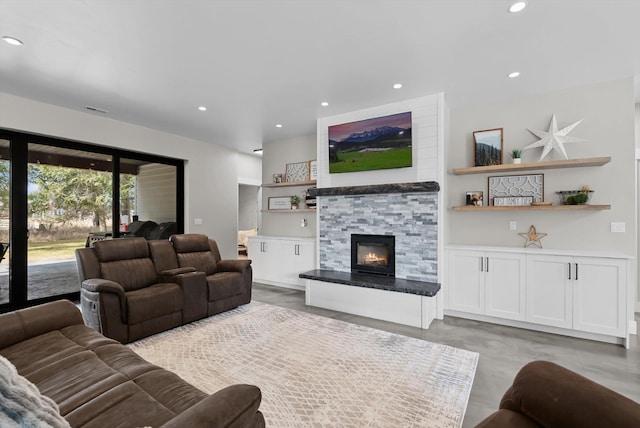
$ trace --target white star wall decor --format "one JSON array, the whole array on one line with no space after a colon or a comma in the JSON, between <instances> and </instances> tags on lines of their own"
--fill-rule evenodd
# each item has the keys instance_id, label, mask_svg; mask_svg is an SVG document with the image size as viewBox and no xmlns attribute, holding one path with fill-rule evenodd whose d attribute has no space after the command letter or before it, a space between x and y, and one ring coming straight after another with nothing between
<instances>
[{"instance_id":1,"label":"white star wall decor","mask_svg":"<svg viewBox=\"0 0 640 428\"><path fill-rule=\"evenodd\" d=\"M564 144L576 142L583 142L588 140L575 137L571 137L567 135L571 131L585 119L582 119L560 130L558 130L557 122L555 114L553 114L548 131L543 131L527 129L541 140L524 147L523 150L534 149L532 148L544 147L539 161L541 161L553 150L559 150L566 160L569 160L564 147Z\"/></svg>"}]
</instances>

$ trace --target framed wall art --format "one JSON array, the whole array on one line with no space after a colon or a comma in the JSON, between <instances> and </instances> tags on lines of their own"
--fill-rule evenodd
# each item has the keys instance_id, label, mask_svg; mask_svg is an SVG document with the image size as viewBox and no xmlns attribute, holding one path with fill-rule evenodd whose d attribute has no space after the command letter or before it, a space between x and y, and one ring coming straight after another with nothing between
<instances>
[{"instance_id":1,"label":"framed wall art","mask_svg":"<svg viewBox=\"0 0 640 428\"><path fill-rule=\"evenodd\" d=\"M524 200L518 200L513 198L517 197L532 197L531 202L544 202L544 174L533 174L531 175L497 176L488 177L489 199L489 204L494 206L510 204L513 205L524 203ZM512 198L511 200L501 200L496 204L495 198L506 198Z\"/></svg>"},{"instance_id":2,"label":"framed wall art","mask_svg":"<svg viewBox=\"0 0 640 428\"><path fill-rule=\"evenodd\" d=\"M310 160L309 163L309 180L317 180L318 173L317 164L317 160Z\"/></svg>"},{"instance_id":3,"label":"framed wall art","mask_svg":"<svg viewBox=\"0 0 640 428\"><path fill-rule=\"evenodd\" d=\"M466 192L466 205L469 206L482 206L483 204L483 191L468 191L470 192Z\"/></svg>"},{"instance_id":4,"label":"framed wall art","mask_svg":"<svg viewBox=\"0 0 640 428\"><path fill-rule=\"evenodd\" d=\"M291 203L291 196L287 196L283 197L268 197L268 210L288 210L292 208Z\"/></svg>"},{"instance_id":5,"label":"framed wall art","mask_svg":"<svg viewBox=\"0 0 640 428\"><path fill-rule=\"evenodd\" d=\"M286 164L286 168L285 179L286 182L304 182L309 180L309 162L299 162L297 163L292 163Z\"/></svg>"},{"instance_id":6,"label":"framed wall art","mask_svg":"<svg viewBox=\"0 0 640 428\"><path fill-rule=\"evenodd\" d=\"M474 141L473 146L474 166L482 166L499 165L503 163L503 127L494 129L478 131L474 131L473 134Z\"/></svg>"}]
</instances>

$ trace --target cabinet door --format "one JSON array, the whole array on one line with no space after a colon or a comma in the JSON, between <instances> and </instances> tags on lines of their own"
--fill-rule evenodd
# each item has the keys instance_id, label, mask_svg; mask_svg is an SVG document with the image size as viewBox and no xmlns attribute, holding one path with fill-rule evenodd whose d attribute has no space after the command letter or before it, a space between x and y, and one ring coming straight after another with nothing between
<instances>
[{"instance_id":1,"label":"cabinet door","mask_svg":"<svg viewBox=\"0 0 640 428\"><path fill-rule=\"evenodd\" d=\"M449 267L448 274L448 309L471 313L484 314L484 254L480 252L457 250L450 250L448 253L449 259L448 263Z\"/></svg>"},{"instance_id":2,"label":"cabinet door","mask_svg":"<svg viewBox=\"0 0 640 428\"><path fill-rule=\"evenodd\" d=\"M485 257L485 315L514 320L525 320L525 315L526 290L525 285L525 256L521 254L499 253L486 252Z\"/></svg>"},{"instance_id":3,"label":"cabinet door","mask_svg":"<svg viewBox=\"0 0 640 428\"><path fill-rule=\"evenodd\" d=\"M313 242L299 241L284 241L282 251L283 257L279 269L281 275L280 280L288 284L300 286L305 286L305 280L300 278L298 274L315 268L315 246Z\"/></svg>"},{"instance_id":4,"label":"cabinet door","mask_svg":"<svg viewBox=\"0 0 640 428\"><path fill-rule=\"evenodd\" d=\"M561 256L527 255L527 305L527 312L526 321L546 325L565 328L572 328L572 279L571 258Z\"/></svg>"},{"instance_id":5,"label":"cabinet door","mask_svg":"<svg viewBox=\"0 0 640 428\"><path fill-rule=\"evenodd\" d=\"M573 304L573 329L595 333L611 335L622 337L626 335L626 286L627 282L626 273L626 262L622 260L583 257L579 258L575 257L574 261Z\"/></svg>"},{"instance_id":6,"label":"cabinet door","mask_svg":"<svg viewBox=\"0 0 640 428\"><path fill-rule=\"evenodd\" d=\"M255 240L250 240L250 245L249 249L252 261L252 265L254 280L258 282L261 280L276 281L278 278L278 269L279 267L282 249L281 243L276 240L264 239L257 239ZM253 241L254 246L250 246Z\"/></svg>"}]
</instances>

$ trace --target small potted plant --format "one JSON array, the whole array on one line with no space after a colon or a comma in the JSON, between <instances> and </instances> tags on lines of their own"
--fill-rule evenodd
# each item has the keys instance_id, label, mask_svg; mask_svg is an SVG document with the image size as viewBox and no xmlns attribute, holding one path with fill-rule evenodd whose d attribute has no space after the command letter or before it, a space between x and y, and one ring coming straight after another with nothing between
<instances>
[{"instance_id":1,"label":"small potted plant","mask_svg":"<svg viewBox=\"0 0 640 428\"><path fill-rule=\"evenodd\" d=\"M514 165L515 164L520 164L521 162L522 149L513 149L510 154L511 158L512 157Z\"/></svg>"},{"instance_id":2,"label":"small potted plant","mask_svg":"<svg viewBox=\"0 0 640 428\"><path fill-rule=\"evenodd\" d=\"M300 202L300 197L296 195L292 195L290 199L292 209L298 209L298 206Z\"/></svg>"}]
</instances>

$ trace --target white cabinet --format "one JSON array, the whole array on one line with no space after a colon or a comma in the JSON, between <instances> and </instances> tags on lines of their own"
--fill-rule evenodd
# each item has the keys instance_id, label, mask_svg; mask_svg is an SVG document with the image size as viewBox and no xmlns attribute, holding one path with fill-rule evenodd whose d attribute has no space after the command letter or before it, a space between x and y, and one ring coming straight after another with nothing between
<instances>
[{"instance_id":1,"label":"white cabinet","mask_svg":"<svg viewBox=\"0 0 640 428\"><path fill-rule=\"evenodd\" d=\"M480 251L450 250L448 254L449 280L448 294L449 302L449 309L465 312L517 320L523 320L525 315L524 276L524 256L520 254Z\"/></svg>"},{"instance_id":2,"label":"white cabinet","mask_svg":"<svg viewBox=\"0 0 640 428\"><path fill-rule=\"evenodd\" d=\"M448 279L444 285L448 299L447 312L460 316L468 314L470 318L499 322L499 319L516 321L507 324L548 331L607 341L605 337L628 340L629 324L634 320L632 307L628 301L630 294L628 276L629 262L627 257L616 255L577 253L558 250L504 249L500 251L491 247L473 247L451 246L448 250Z\"/></svg>"},{"instance_id":3,"label":"white cabinet","mask_svg":"<svg viewBox=\"0 0 640 428\"><path fill-rule=\"evenodd\" d=\"M530 255L528 259L528 308L528 321L554 326L570 328L581 331L614 336L624 336L626 329L626 307L627 295L626 260L590 257L549 256Z\"/></svg>"},{"instance_id":4,"label":"white cabinet","mask_svg":"<svg viewBox=\"0 0 640 428\"><path fill-rule=\"evenodd\" d=\"M316 242L314 238L301 238L285 237L263 236L257 235L249 238L249 257L252 261L254 281L291 288L304 289L305 281L297 276L302 272L314 269L316 259L315 254Z\"/></svg>"},{"instance_id":5,"label":"white cabinet","mask_svg":"<svg viewBox=\"0 0 640 428\"><path fill-rule=\"evenodd\" d=\"M572 271L569 259L557 256L533 255L528 257L527 262L527 321L539 324L567 328L572 328L572 281L570 277Z\"/></svg>"}]
</instances>

